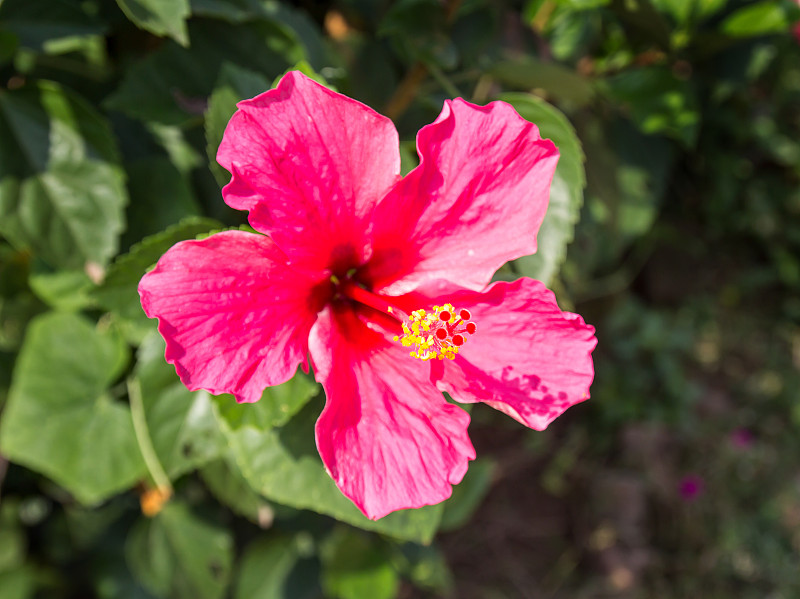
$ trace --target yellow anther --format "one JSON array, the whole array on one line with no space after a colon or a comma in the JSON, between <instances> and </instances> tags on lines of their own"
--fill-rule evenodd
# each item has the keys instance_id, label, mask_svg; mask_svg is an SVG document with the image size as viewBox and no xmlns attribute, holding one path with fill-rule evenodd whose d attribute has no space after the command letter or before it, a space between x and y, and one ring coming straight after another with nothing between
<instances>
[{"instance_id":1,"label":"yellow anther","mask_svg":"<svg viewBox=\"0 0 800 599\"><path fill-rule=\"evenodd\" d=\"M403 336L394 336L395 341L399 340L404 347L416 347L409 355L414 358L423 360L438 359L446 359L453 360L469 336L475 333L477 328L468 310L458 310L450 303L433 306L431 310L419 309L413 311L406 322L402 323Z\"/></svg>"}]
</instances>

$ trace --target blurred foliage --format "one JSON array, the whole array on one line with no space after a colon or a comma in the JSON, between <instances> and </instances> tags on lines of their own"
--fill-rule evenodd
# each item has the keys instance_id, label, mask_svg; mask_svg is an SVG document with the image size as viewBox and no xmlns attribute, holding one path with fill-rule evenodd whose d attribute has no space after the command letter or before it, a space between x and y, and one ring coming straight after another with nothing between
<instances>
[{"instance_id":1,"label":"blurred foliage","mask_svg":"<svg viewBox=\"0 0 800 599\"><path fill-rule=\"evenodd\" d=\"M791 30L800 13L794 0L297 0L0 0L0 597L6 599L95 597L306 598L366 599L402 597L800 597L800 402L800 47ZM436 117L445 98L460 96L478 104L504 99L558 144L562 154L537 254L509 264L497 277L533 276L553 285L563 308L577 310L598 328L593 400L572 409L543 433L530 432L484 406L475 406L471 431L480 457L448 503L368 522L335 488L315 452L313 426L323 400L318 386L302 373L249 406L185 389L163 357L163 343L140 308L135 286L143 273L172 244L246 222L219 197L228 175L213 159L235 102L263 91L294 67L392 117L399 129L404 173L415 166L414 135Z\"/></svg>"}]
</instances>

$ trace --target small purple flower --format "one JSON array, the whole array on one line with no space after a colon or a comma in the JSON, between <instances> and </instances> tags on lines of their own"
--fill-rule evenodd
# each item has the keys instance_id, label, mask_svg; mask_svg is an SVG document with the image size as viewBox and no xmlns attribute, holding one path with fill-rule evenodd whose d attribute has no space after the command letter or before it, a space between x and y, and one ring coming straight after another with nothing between
<instances>
[{"instance_id":1,"label":"small purple flower","mask_svg":"<svg viewBox=\"0 0 800 599\"><path fill-rule=\"evenodd\" d=\"M679 492L684 501L693 501L705 492L705 482L703 478L695 474L691 474L683 477L679 485Z\"/></svg>"}]
</instances>

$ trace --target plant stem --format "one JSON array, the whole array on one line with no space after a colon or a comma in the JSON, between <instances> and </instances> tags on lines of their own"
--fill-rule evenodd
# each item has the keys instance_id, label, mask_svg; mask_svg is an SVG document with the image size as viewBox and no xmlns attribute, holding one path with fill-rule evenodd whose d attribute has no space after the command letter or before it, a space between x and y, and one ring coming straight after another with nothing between
<instances>
[{"instance_id":1,"label":"plant stem","mask_svg":"<svg viewBox=\"0 0 800 599\"><path fill-rule=\"evenodd\" d=\"M427 70L425 66L422 62L417 62L413 66L407 73L386 105L383 111L385 115L394 120L403 114L413 100L417 93L419 86L425 78L427 74Z\"/></svg>"},{"instance_id":2,"label":"plant stem","mask_svg":"<svg viewBox=\"0 0 800 599\"><path fill-rule=\"evenodd\" d=\"M171 495L173 490L169 478L159 460L153 446L145 416L140 382L135 377L127 379L127 386L133 423L137 441L149 473L158 488Z\"/></svg>"}]
</instances>

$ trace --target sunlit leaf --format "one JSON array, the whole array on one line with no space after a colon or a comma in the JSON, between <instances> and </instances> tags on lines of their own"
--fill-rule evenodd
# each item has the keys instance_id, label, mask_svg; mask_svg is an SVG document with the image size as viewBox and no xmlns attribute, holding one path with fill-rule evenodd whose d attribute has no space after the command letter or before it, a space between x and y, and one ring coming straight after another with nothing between
<instances>
[{"instance_id":1,"label":"sunlit leaf","mask_svg":"<svg viewBox=\"0 0 800 599\"><path fill-rule=\"evenodd\" d=\"M115 142L106 121L82 100L53 83L42 83L10 92L0 90L0 232L18 247L30 249L54 266L82 268L88 261L103 265L117 252L119 235L124 225L124 207L127 202L123 173L117 164L118 156Z\"/></svg>"},{"instance_id":2,"label":"sunlit leaf","mask_svg":"<svg viewBox=\"0 0 800 599\"><path fill-rule=\"evenodd\" d=\"M131 485L144 475L145 468L137 443L128 407L111 396L109 389L127 363L127 348L116 335L99 330L82 317L65 313L49 313L36 318L30 325L15 368L9 396L0 427L0 451L10 459L48 476L74 494L81 503L94 504Z\"/></svg>"},{"instance_id":3,"label":"sunlit leaf","mask_svg":"<svg viewBox=\"0 0 800 599\"><path fill-rule=\"evenodd\" d=\"M728 16L722 23L720 29L729 35L737 37L746 37L778 33L786 33L789 26L789 21L785 10L780 4L770 0L763 0L740 8Z\"/></svg>"},{"instance_id":4,"label":"sunlit leaf","mask_svg":"<svg viewBox=\"0 0 800 599\"><path fill-rule=\"evenodd\" d=\"M0 596L4 599L28 599L33 597L37 584L38 574L32 565L27 564L22 567L6 571L0 571Z\"/></svg>"},{"instance_id":5,"label":"sunlit leaf","mask_svg":"<svg viewBox=\"0 0 800 599\"><path fill-rule=\"evenodd\" d=\"M395 512L377 521L369 520L341 493L325 470L317 451L314 440L314 423L321 407L313 401L283 427L269 430L260 430L248 425L234 431L220 416L233 455L240 470L251 486L269 500L299 509L310 509L365 529L378 531L401 539L422 542L430 542L441 518L442 505Z\"/></svg>"},{"instance_id":6,"label":"sunlit leaf","mask_svg":"<svg viewBox=\"0 0 800 599\"><path fill-rule=\"evenodd\" d=\"M678 77L669 69L662 67L646 67L627 71L606 80L605 84L611 97L627 111L635 124L646 134L660 133L676 139L688 146L694 145L700 126L700 112L693 86L690 81Z\"/></svg>"},{"instance_id":7,"label":"sunlit leaf","mask_svg":"<svg viewBox=\"0 0 800 599\"><path fill-rule=\"evenodd\" d=\"M321 388L308 376L298 372L292 379L280 385L269 387L265 389L260 400L254 403L237 403L233 397L229 395L216 396L217 410L232 429L238 429L244 426L251 426L259 430L266 430L286 424Z\"/></svg>"},{"instance_id":8,"label":"sunlit leaf","mask_svg":"<svg viewBox=\"0 0 800 599\"><path fill-rule=\"evenodd\" d=\"M391 563L389 553L384 544L373 536L351 529L339 527L326 539L320 552L323 564L322 580L324 589L330 597L337 599L392 599L396 597L399 585L398 575Z\"/></svg>"},{"instance_id":9,"label":"sunlit leaf","mask_svg":"<svg viewBox=\"0 0 800 599\"><path fill-rule=\"evenodd\" d=\"M138 26L160 36L165 35L171 37L184 46L189 45L188 33L185 22L190 13L189 0L117 0L117 3L129 19Z\"/></svg>"}]
</instances>

